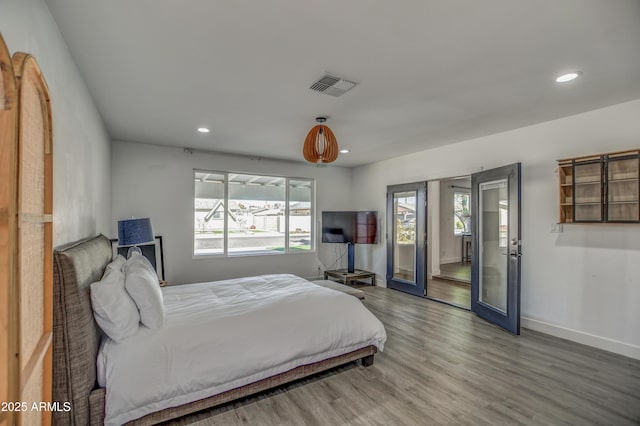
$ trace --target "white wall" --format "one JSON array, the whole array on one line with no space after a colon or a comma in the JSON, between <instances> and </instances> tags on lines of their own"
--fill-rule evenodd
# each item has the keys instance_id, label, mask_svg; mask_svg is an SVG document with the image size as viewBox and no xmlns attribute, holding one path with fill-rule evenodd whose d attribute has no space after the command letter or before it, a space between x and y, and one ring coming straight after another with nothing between
<instances>
[{"instance_id":1,"label":"white wall","mask_svg":"<svg viewBox=\"0 0 640 426\"><path fill-rule=\"evenodd\" d=\"M43 0L0 0L0 30L11 53L22 51L34 55L39 64L50 90L53 121L54 195L54 246L109 230L110 214L110 140L104 128L102 121L54 20Z\"/></svg>"},{"instance_id":2,"label":"white wall","mask_svg":"<svg viewBox=\"0 0 640 426\"><path fill-rule=\"evenodd\" d=\"M525 326L627 355L640 359L640 225L608 224L565 225L563 234L549 233L549 225L558 221L558 199L556 159L640 147L640 99L570 117L387 160L355 169L353 175L353 195L358 209L385 210L385 190L387 185L465 175L478 171L516 162L522 162L522 315ZM373 250L371 263L376 272L384 276L386 253L383 245Z\"/></svg>"},{"instance_id":3,"label":"white wall","mask_svg":"<svg viewBox=\"0 0 640 426\"><path fill-rule=\"evenodd\" d=\"M350 193L351 170L333 166L319 168L310 164L287 162L199 152L187 153L179 148L115 141L112 147L112 194L113 206L110 226L112 238L117 236L117 220L134 217L151 217L155 234L163 236L167 280L172 284L215 280L267 273L292 273L305 277L316 277L318 262L322 263L323 269L334 264L336 247L343 249L343 245L318 243L319 253L303 253L262 256L229 257L193 259L193 220L194 194L193 169L203 169L312 178L316 179L316 219L320 218L322 210L349 210L353 208Z\"/></svg>"},{"instance_id":4,"label":"white wall","mask_svg":"<svg viewBox=\"0 0 640 426\"><path fill-rule=\"evenodd\" d=\"M427 272L427 278L430 279L441 274L440 266L441 262L440 257L440 224L441 220L440 207L440 194L441 188L440 181L436 180L427 182Z\"/></svg>"}]
</instances>

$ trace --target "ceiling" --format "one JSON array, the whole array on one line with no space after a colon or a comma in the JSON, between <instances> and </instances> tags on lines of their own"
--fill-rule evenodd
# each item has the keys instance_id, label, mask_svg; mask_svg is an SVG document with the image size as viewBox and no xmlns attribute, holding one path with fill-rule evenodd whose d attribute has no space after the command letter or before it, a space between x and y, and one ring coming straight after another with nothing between
<instances>
[{"instance_id":1,"label":"ceiling","mask_svg":"<svg viewBox=\"0 0 640 426\"><path fill-rule=\"evenodd\" d=\"M263 157L302 161L302 145L316 115L326 115L341 147L351 149L333 164L350 167L545 121L640 98L640 0L482 0L348 0L326 0L319 2L292 0L249 1L245 0L112 0L106 1L46 0L113 139L185 147ZM309 86L327 70L361 84L338 98L309 90ZM553 80L559 75L575 69L583 73L579 79L560 85ZM199 134L196 127L211 127L211 133Z\"/></svg>"}]
</instances>

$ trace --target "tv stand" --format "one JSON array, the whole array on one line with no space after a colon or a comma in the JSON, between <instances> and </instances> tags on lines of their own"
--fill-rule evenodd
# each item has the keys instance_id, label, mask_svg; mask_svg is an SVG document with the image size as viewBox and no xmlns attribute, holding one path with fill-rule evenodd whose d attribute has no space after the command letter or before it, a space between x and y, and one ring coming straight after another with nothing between
<instances>
[{"instance_id":1,"label":"tv stand","mask_svg":"<svg viewBox=\"0 0 640 426\"><path fill-rule=\"evenodd\" d=\"M353 243L347 243L347 260L348 258L347 267L348 265L347 272L350 273L354 273L355 271L355 244Z\"/></svg>"},{"instance_id":2,"label":"tv stand","mask_svg":"<svg viewBox=\"0 0 640 426\"><path fill-rule=\"evenodd\" d=\"M371 279L371 285L376 286L375 278L375 274L376 273L358 269L354 269L354 271L349 273L347 269L339 269L337 270L326 270L324 273L324 280L331 278L340 282L346 285L350 283L354 283L361 280Z\"/></svg>"}]
</instances>

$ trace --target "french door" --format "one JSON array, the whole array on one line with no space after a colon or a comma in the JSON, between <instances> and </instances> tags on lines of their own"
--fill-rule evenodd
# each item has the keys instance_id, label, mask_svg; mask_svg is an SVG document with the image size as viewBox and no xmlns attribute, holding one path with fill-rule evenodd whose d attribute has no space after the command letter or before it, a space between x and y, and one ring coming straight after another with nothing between
<instances>
[{"instance_id":1,"label":"french door","mask_svg":"<svg viewBox=\"0 0 640 426\"><path fill-rule=\"evenodd\" d=\"M423 297L425 296L426 262L426 181L407 184L387 186L387 276L386 274L387 287Z\"/></svg>"},{"instance_id":2,"label":"french door","mask_svg":"<svg viewBox=\"0 0 640 426\"><path fill-rule=\"evenodd\" d=\"M474 215L472 223L472 242L473 246L472 265L471 310L483 318L504 328L514 334L520 334L520 259L521 255L520 214L521 187L520 181L520 163L472 174L472 211Z\"/></svg>"}]
</instances>

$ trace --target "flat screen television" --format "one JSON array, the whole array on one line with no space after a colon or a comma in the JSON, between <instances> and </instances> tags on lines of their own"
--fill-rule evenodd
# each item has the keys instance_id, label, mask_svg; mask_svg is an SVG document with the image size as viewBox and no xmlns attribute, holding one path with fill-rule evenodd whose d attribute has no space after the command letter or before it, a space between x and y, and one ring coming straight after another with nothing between
<instances>
[{"instance_id":1,"label":"flat screen television","mask_svg":"<svg viewBox=\"0 0 640 426\"><path fill-rule=\"evenodd\" d=\"M322 213L322 243L331 243L374 244L377 242L377 211L326 211Z\"/></svg>"},{"instance_id":2,"label":"flat screen television","mask_svg":"<svg viewBox=\"0 0 640 426\"><path fill-rule=\"evenodd\" d=\"M344 243L348 244L348 272L354 273L354 244L377 244L377 211L326 211L322 213L322 243Z\"/></svg>"}]
</instances>

